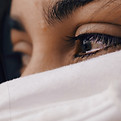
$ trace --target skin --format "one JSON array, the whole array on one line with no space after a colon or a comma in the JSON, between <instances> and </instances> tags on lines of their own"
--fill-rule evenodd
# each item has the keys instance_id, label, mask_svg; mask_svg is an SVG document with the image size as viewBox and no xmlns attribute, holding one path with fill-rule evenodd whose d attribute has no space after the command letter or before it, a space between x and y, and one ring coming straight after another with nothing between
<instances>
[{"instance_id":1,"label":"skin","mask_svg":"<svg viewBox=\"0 0 121 121\"><path fill-rule=\"evenodd\" d=\"M22 58L23 62L23 66L21 71L23 76L45 71L57 68L62 66L71 64L95 57L104 54L111 52L113 52L120 49L120 47L115 48L109 48L107 52L107 50L103 50L97 54L87 58L74 58L74 54L75 54L77 50L78 42L76 43L72 46L66 41L68 35L69 36L78 36L79 34L88 33L94 33L96 32L121 37L121 10L120 3L121 5L121 0L116 0L112 2L108 2L111 0L97 0L96 2L92 2L83 7L81 7L75 10L72 14L65 18L60 22L56 22L55 21L53 25L48 24L43 13L43 7L48 9L49 4L47 3L56 2L58 1L56 0L28 0L30 1L24 0L12 0L11 15L11 17L19 21L24 25L25 31L20 31L13 29L11 31L11 37L13 45L13 50L19 52L23 53L23 57Z\"/></svg>"}]
</instances>

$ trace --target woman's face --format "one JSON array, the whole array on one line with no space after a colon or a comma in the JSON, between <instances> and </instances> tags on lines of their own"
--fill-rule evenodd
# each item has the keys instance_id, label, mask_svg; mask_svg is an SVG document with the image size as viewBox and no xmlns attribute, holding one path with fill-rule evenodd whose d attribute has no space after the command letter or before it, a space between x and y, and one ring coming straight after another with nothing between
<instances>
[{"instance_id":1,"label":"woman's face","mask_svg":"<svg viewBox=\"0 0 121 121\"><path fill-rule=\"evenodd\" d=\"M14 51L21 52L22 56L23 66L21 70L23 76L56 68L89 59L121 49L121 43L120 39L121 35L121 0L12 0L11 17L10 22L11 20L11 37Z\"/></svg>"}]
</instances>

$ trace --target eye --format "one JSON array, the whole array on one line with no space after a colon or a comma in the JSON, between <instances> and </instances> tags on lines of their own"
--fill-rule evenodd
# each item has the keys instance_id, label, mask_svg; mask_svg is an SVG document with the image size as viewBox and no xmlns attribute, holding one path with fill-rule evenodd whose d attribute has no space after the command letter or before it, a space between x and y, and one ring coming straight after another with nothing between
<instances>
[{"instance_id":1,"label":"eye","mask_svg":"<svg viewBox=\"0 0 121 121\"><path fill-rule=\"evenodd\" d=\"M113 52L117 50L121 49L121 38L119 37L117 37L109 35L97 33L88 33L86 34L82 34L76 37L72 37L71 40L74 41L75 41L76 51L75 55L73 56L76 58L80 57L81 59L85 58L86 59L97 56L111 52Z\"/></svg>"},{"instance_id":2,"label":"eye","mask_svg":"<svg viewBox=\"0 0 121 121\"><path fill-rule=\"evenodd\" d=\"M24 68L27 67L28 63L29 64L31 58L32 52L32 44L30 39L27 33L22 31L14 30L16 29L11 29L11 38L13 46L13 51L16 52L22 53L20 55L22 56L20 57L22 62L21 72L23 72Z\"/></svg>"},{"instance_id":3,"label":"eye","mask_svg":"<svg viewBox=\"0 0 121 121\"><path fill-rule=\"evenodd\" d=\"M23 64L23 66L27 66L30 60L32 51L32 47L31 44L30 44L27 42L21 41L19 42L15 44L14 44L13 48L14 52L18 52L21 53L21 57Z\"/></svg>"},{"instance_id":4,"label":"eye","mask_svg":"<svg viewBox=\"0 0 121 121\"><path fill-rule=\"evenodd\" d=\"M28 43L24 42L19 42L17 43L13 46L13 48L14 52L18 52L21 53L21 57L20 57L22 62L22 66L20 71L21 71L22 74L23 72L28 65L31 59L31 50L32 48Z\"/></svg>"}]
</instances>

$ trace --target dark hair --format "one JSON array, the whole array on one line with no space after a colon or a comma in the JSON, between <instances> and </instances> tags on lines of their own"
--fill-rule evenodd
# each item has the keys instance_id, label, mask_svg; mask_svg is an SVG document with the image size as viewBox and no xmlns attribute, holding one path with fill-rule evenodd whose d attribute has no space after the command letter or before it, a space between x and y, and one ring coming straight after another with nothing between
<instances>
[{"instance_id":1,"label":"dark hair","mask_svg":"<svg viewBox=\"0 0 121 121\"><path fill-rule=\"evenodd\" d=\"M10 8L11 2L11 0L0 0L0 83L1 83L5 81L6 81L6 78L4 65L3 61L4 63L3 52L3 43L2 45L3 40L3 36L4 32L3 27L4 29L4 23L6 19L6 16L9 15Z\"/></svg>"},{"instance_id":2,"label":"dark hair","mask_svg":"<svg viewBox=\"0 0 121 121\"><path fill-rule=\"evenodd\" d=\"M2 29L1 31L2 28L2 24L6 15L8 12L10 8L11 2L11 0L0 0L0 36L1 34Z\"/></svg>"}]
</instances>

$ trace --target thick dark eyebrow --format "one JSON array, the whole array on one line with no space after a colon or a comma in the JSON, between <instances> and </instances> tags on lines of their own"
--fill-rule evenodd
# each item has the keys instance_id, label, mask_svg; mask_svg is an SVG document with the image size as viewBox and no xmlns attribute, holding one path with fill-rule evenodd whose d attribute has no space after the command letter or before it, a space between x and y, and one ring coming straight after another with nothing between
<instances>
[{"instance_id":1,"label":"thick dark eyebrow","mask_svg":"<svg viewBox=\"0 0 121 121\"><path fill-rule=\"evenodd\" d=\"M11 17L8 18L8 23L10 28L13 29L21 31L25 31L25 30L22 23L18 20Z\"/></svg>"},{"instance_id":2,"label":"thick dark eyebrow","mask_svg":"<svg viewBox=\"0 0 121 121\"><path fill-rule=\"evenodd\" d=\"M91 2L96 1L94 0L60 0L55 3L53 4L55 5L50 5L46 13L46 10L44 10L45 14L43 15L47 15L45 17L48 23L51 24L55 22L55 20L61 21L63 18L68 17L71 13L72 15L72 12L76 10L78 8L86 5Z\"/></svg>"}]
</instances>

